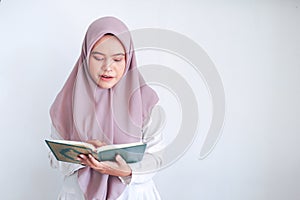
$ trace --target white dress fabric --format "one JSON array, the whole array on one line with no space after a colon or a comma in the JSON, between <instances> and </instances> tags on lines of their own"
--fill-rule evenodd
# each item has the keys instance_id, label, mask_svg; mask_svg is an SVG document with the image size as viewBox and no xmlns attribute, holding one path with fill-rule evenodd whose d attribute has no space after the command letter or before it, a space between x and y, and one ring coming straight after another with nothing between
<instances>
[{"instance_id":1,"label":"white dress fabric","mask_svg":"<svg viewBox=\"0 0 300 200\"><path fill-rule=\"evenodd\" d=\"M162 155L153 152L157 152L163 148L162 142L161 126L162 128L164 123L165 117L163 112L158 106L154 107L152 112L151 117L148 122L143 128L143 141L147 143L147 148L144 156L142 161L138 163L129 164L132 170L132 175L129 177L119 177L123 184L126 184L127 186L121 195L116 200L159 200L161 199L157 189L152 179L155 174L155 169L157 169L161 166L162 162ZM79 169L85 167L85 166L78 164L74 164L65 162L57 161L54 155L50 151L49 155L50 163L51 167L59 170L64 176L64 182L61 191L58 196L58 200L85 200L84 195L81 190L79 186L77 178ZM57 132L52 125L52 130L51 139L62 139L58 132Z\"/></svg>"}]
</instances>

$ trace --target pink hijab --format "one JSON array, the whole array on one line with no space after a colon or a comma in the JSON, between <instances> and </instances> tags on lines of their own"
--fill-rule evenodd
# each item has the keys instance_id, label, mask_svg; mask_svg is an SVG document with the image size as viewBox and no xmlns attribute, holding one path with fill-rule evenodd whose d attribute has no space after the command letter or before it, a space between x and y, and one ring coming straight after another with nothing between
<instances>
[{"instance_id":1,"label":"pink hijab","mask_svg":"<svg viewBox=\"0 0 300 200\"><path fill-rule=\"evenodd\" d=\"M158 99L156 94L144 81L137 69L135 55L132 40L128 29L124 23L113 17L104 17L93 22L89 27L85 36L80 57L62 89L56 98L50 110L50 114L53 125L62 138L68 140L84 141L92 139L97 139L105 142L108 144L114 144L141 141L143 122L148 118L152 108L157 103ZM106 34L112 34L118 38L123 45L126 52L126 66L124 74L122 78L113 88L107 89L103 89L97 86L90 76L88 69L88 60L92 49L95 43ZM120 181L118 177L101 174L88 167L79 170L78 177L78 182L87 200L96 200L114 199L118 198L125 188L125 185Z\"/></svg>"}]
</instances>

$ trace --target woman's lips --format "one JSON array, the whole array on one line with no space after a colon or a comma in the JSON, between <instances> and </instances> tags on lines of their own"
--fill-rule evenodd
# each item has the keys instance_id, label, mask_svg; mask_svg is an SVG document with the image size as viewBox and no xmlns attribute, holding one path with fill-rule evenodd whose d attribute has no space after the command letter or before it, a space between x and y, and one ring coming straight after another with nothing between
<instances>
[{"instance_id":1,"label":"woman's lips","mask_svg":"<svg viewBox=\"0 0 300 200\"><path fill-rule=\"evenodd\" d=\"M100 79L104 81L109 81L113 79L114 77L113 76L105 75L100 75Z\"/></svg>"}]
</instances>

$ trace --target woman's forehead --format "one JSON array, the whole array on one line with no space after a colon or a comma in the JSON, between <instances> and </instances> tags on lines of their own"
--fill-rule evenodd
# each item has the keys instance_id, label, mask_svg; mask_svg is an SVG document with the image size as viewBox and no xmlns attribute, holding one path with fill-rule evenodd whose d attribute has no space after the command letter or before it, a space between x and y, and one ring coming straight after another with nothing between
<instances>
[{"instance_id":1,"label":"woman's forehead","mask_svg":"<svg viewBox=\"0 0 300 200\"><path fill-rule=\"evenodd\" d=\"M92 52L98 52L105 55L110 55L125 54L125 50L122 43L120 42L118 38L112 35L105 35L99 39L95 44L92 49Z\"/></svg>"}]
</instances>

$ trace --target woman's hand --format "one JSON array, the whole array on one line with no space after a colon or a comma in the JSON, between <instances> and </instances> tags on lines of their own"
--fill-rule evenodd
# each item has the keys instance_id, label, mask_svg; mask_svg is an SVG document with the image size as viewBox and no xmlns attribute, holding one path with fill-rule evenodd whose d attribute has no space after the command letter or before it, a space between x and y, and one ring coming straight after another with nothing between
<instances>
[{"instance_id":1,"label":"woman's hand","mask_svg":"<svg viewBox=\"0 0 300 200\"><path fill-rule=\"evenodd\" d=\"M129 166L120 155L117 155L115 159L116 160L115 162L111 161L105 161L101 162L97 160L90 154L88 155L81 154L78 156L78 160L83 164L90 167L99 172L103 174L106 174L116 176L120 176L122 177L131 175L131 169ZM107 144L98 140L90 140L86 142L91 144L97 148L105 145Z\"/></svg>"},{"instance_id":2,"label":"woman's hand","mask_svg":"<svg viewBox=\"0 0 300 200\"><path fill-rule=\"evenodd\" d=\"M115 159L117 161L104 161L102 162L97 160L90 154L87 155L81 154L78 156L78 160L83 164L90 167L95 170L99 172L99 173L106 174L114 176L118 176L123 177L132 175L131 174L131 169L127 163L125 161L120 155L117 155Z\"/></svg>"},{"instance_id":3,"label":"woman's hand","mask_svg":"<svg viewBox=\"0 0 300 200\"><path fill-rule=\"evenodd\" d=\"M87 140L89 141L85 141L90 144L91 144L96 148L103 146L107 145L106 144L105 142L101 142L100 140Z\"/></svg>"}]
</instances>

